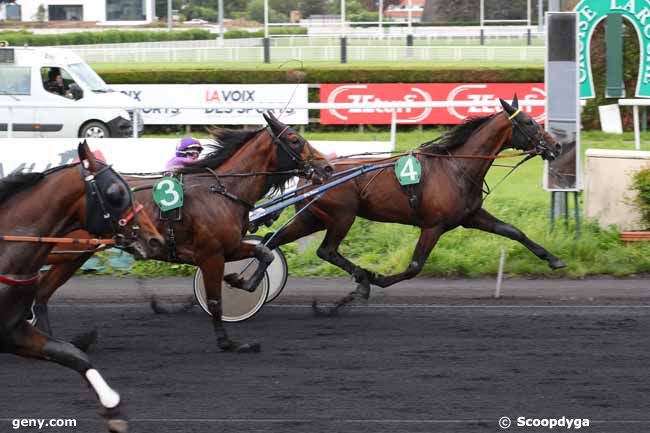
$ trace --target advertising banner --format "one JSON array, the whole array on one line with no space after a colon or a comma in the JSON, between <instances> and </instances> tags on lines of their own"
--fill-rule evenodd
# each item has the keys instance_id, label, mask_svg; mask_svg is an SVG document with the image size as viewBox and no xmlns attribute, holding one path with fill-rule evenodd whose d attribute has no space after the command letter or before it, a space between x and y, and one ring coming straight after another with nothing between
<instances>
[{"instance_id":1,"label":"advertising banner","mask_svg":"<svg viewBox=\"0 0 650 433\"><path fill-rule=\"evenodd\" d=\"M520 101L545 99L544 83L396 83L394 84L322 84L320 91L320 102L355 103L361 104L385 102L473 101L480 103L501 98L510 101L516 92ZM477 106L470 107L430 108L368 109L364 108L352 109L322 109L320 115L322 124L391 124L392 111L397 110L397 124L458 124L468 117L485 116L501 110L500 106ZM545 117L544 107L525 107L524 111L542 123Z\"/></svg>"},{"instance_id":2,"label":"advertising banner","mask_svg":"<svg viewBox=\"0 0 650 433\"><path fill-rule=\"evenodd\" d=\"M113 85L112 88L126 94L136 101L148 107L140 112L146 125L160 124L167 125L171 124L190 125L194 124L219 125L245 125L266 124L261 114L265 110L244 108L238 109L219 109L214 105L223 104L261 104L266 103L288 105L305 105L308 101L308 89L306 84L261 84L185 85L164 84L160 85ZM308 123L308 110L288 110L275 110L274 114L284 123L295 125ZM174 108L174 106L200 106L205 108L199 109L190 109Z\"/></svg>"}]
</instances>

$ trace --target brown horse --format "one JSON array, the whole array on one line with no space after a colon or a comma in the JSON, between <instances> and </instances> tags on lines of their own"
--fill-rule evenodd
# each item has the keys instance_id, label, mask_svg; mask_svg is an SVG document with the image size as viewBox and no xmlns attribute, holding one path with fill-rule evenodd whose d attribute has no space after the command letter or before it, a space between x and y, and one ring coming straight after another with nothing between
<instances>
[{"instance_id":1,"label":"brown horse","mask_svg":"<svg viewBox=\"0 0 650 433\"><path fill-rule=\"evenodd\" d=\"M357 290L341 300L331 312L360 296L368 298L371 284L386 287L417 275L442 234L459 226L495 233L520 242L541 259L546 260L553 270L566 266L561 260L528 238L521 230L496 218L483 208L483 179L498 153L505 149L513 148L525 151L531 156L539 154L546 159L553 159L559 150L557 142L530 117L519 110L516 95L512 106L501 99L505 111L491 116L472 119L456 127L439 139L425 144L414 153L422 167L421 182L415 186L401 187L392 168L365 174L352 181L333 188L270 241L267 246L272 249L321 230L326 230L325 237L317 251L319 257L341 268L353 276L358 284ZM421 232L410 263L405 271L394 275L381 276L361 268L341 255L337 250L357 216L376 221L418 226ZM375 162L371 160L348 159L336 162L337 171ZM304 206L305 202L297 204L297 208Z\"/></svg>"},{"instance_id":2,"label":"brown horse","mask_svg":"<svg viewBox=\"0 0 650 433\"><path fill-rule=\"evenodd\" d=\"M135 206L128 185L111 167L98 163L85 142L79 145L78 152L81 163L54 168L42 173L27 173L13 174L0 181L0 232L7 235L46 237L60 235L81 227L98 236L112 235L118 244L143 258L161 249L164 241L140 206ZM52 361L77 371L94 390L103 408L110 432L127 432L126 418L117 393L108 386L100 374L94 369L86 355L71 344L42 333L24 320L35 298L40 267L44 264L53 244L37 242L29 243L0 240L0 351L26 357Z\"/></svg>"},{"instance_id":3,"label":"brown horse","mask_svg":"<svg viewBox=\"0 0 650 433\"><path fill-rule=\"evenodd\" d=\"M272 252L264 246L241 242L248 228L248 216L253 204L273 188L281 188L287 179L298 173L307 178L313 173L316 182L323 182L332 170L327 159L291 128L269 115L265 116L269 127L254 131L219 130L216 134L220 149L182 170L185 193L181 220L177 222L157 221L159 231L168 233L166 250L152 258L195 265L202 269L219 350L243 352L259 350L259 344L240 344L229 339L222 321L221 293L225 262L254 257L267 265L273 258ZM89 252L72 258L71 262L53 266L41 281L34 310L39 327L50 333L46 305L51 296L93 253ZM153 181L126 177L131 186L138 190L136 196L149 212L157 213L150 189ZM235 275L227 275L226 281L248 286ZM263 276L264 268L250 278L256 280ZM61 262L60 258L51 256L51 262ZM173 226L173 238L169 235Z\"/></svg>"}]
</instances>

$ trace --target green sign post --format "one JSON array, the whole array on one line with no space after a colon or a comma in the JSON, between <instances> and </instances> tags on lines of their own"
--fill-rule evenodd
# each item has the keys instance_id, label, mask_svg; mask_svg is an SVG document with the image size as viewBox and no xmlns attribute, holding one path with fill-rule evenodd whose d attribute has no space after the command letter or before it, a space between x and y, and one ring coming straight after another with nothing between
<instances>
[{"instance_id":1,"label":"green sign post","mask_svg":"<svg viewBox=\"0 0 650 433\"><path fill-rule=\"evenodd\" d=\"M163 177L156 182L153 186L153 197L154 201L163 212L179 208L183 206L183 186L175 177Z\"/></svg>"},{"instance_id":2,"label":"green sign post","mask_svg":"<svg viewBox=\"0 0 650 433\"><path fill-rule=\"evenodd\" d=\"M650 2L646 1L624 0L581 0L575 8L579 18L579 32L578 36L579 46L579 73L580 97L584 99L595 97L590 58L590 43L594 30L598 23L604 19L610 14L619 14L630 22L636 30L641 50L639 73L635 95L639 97L650 97Z\"/></svg>"}]
</instances>

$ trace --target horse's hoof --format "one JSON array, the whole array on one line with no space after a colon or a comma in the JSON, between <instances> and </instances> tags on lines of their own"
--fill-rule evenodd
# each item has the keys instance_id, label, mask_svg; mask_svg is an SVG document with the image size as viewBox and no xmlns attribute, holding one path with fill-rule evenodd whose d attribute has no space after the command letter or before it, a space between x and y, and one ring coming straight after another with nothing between
<instances>
[{"instance_id":1,"label":"horse's hoof","mask_svg":"<svg viewBox=\"0 0 650 433\"><path fill-rule=\"evenodd\" d=\"M152 296L150 303L150 306L152 310L155 314L167 314L170 312L165 308L163 307L155 296Z\"/></svg>"},{"instance_id":2,"label":"horse's hoof","mask_svg":"<svg viewBox=\"0 0 650 433\"><path fill-rule=\"evenodd\" d=\"M89 332L79 335L72 339L71 343L82 351L88 353L92 345L96 343L98 338L98 332L97 328L95 328Z\"/></svg>"},{"instance_id":3,"label":"horse's hoof","mask_svg":"<svg viewBox=\"0 0 650 433\"><path fill-rule=\"evenodd\" d=\"M107 421L108 432L113 433L128 433L128 423L126 420L116 419L111 419Z\"/></svg>"},{"instance_id":4,"label":"horse's hoof","mask_svg":"<svg viewBox=\"0 0 650 433\"><path fill-rule=\"evenodd\" d=\"M235 273L230 273L232 274L225 275L223 279L226 283L235 288L243 288L244 283L244 279L239 276L239 274Z\"/></svg>"},{"instance_id":5,"label":"horse's hoof","mask_svg":"<svg viewBox=\"0 0 650 433\"><path fill-rule=\"evenodd\" d=\"M232 340L222 340L218 342L219 352L244 353L257 353L261 352L261 343L251 343L253 344L245 343L241 344Z\"/></svg>"},{"instance_id":6,"label":"horse's hoof","mask_svg":"<svg viewBox=\"0 0 650 433\"><path fill-rule=\"evenodd\" d=\"M312 309L316 317L333 317L338 316L339 312L338 311L338 307L323 308L319 306L317 301L315 299L312 303Z\"/></svg>"},{"instance_id":7,"label":"horse's hoof","mask_svg":"<svg viewBox=\"0 0 650 433\"><path fill-rule=\"evenodd\" d=\"M549 263L550 268L554 270L565 268L567 265L561 260L556 258L556 259L551 260Z\"/></svg>"}]
</instances>

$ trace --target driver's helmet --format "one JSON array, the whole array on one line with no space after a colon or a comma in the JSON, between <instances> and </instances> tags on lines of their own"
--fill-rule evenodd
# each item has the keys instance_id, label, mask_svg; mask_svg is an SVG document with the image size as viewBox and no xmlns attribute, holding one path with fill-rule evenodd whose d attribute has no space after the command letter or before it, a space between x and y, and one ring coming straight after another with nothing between
<instances>
[{"instance_id":1,"label":"driver's helmet","mask_svg":"<svg viewBox=\"0 0 650 433\"><path fill-rule=\"evenodd\" d=\"M186 157L195 155L197 156L202 152L203 148L201 144L198 140L191 137L186 137L181 140L180 144L176 147L176 156L181 157Z\"/></svg>"}]
</instances>

